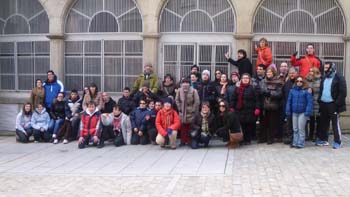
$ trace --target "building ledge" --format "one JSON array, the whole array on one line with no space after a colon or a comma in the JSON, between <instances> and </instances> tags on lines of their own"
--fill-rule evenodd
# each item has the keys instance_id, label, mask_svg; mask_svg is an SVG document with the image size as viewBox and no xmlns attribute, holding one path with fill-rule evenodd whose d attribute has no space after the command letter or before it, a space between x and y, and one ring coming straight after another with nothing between
<instances>
[{"instance_id":1,"label":"building ledge","mask_svg":"<svg viewBox=\"0 0 350 197\"><path fill-rule=\"evenodd\" d=\"M159 39L160 38L160 34L158 33L145 33L141 35L143 36L141 37L146 38L152 38Z\"/></svg>"},{"instance_id":2,"label":"building ledge","mask_svg":"<svg viewBox=\"0 0 350 197\"><path fill-rule=\"evenodd\" d=\"M56 39L61 40L63 40L65 36L63 35L65 34L50 34L46 36L48 37L47 38L51 39L52 40Z\"/></svg>"},{"instance_id":3,"label":"building ledge","mask_svg":"<svg viewBox=\"0 0 350 197\"><path fill-rule=\"evenodd\" d=\"M242 33L240 34L234 34L234 38L239 40L240 39L249 39L249 40L253 38L255 36L253 34L249 33Z\"/></svg>"}]
</instances>

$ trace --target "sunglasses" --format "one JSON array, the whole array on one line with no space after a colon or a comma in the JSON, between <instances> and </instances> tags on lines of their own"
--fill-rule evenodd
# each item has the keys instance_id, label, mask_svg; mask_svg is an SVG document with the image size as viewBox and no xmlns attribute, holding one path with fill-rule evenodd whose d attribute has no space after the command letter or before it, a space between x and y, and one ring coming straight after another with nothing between
<instances>
[{"instance_id":1,"label":"sunglasses","mask_svg":"<svg viewBox=\"0 0 350 197\"><path fill-rule=\"evenodd\" d=\"M139 104L147 104L143 102L142 102Z\"/></svg>"},{"instance_id":2,"label":"sunglasses","mask_svg":"<svg viewBox=\"0 0 350 197\"><path fill-rule=\"evenodd\" d=\"M302 83L304 82L301 80L297 80L298 84L299 82Z\"/></svg>"},{"instance_id":3,"label":"sunglasses","mask_svg":"<svg viewBox=\"0 0 350 197\"><path fill-rule=\"evenodd\" d=\"M224 105L218 105L221 107L227 107Z\"/></svg>"}]
</instances>

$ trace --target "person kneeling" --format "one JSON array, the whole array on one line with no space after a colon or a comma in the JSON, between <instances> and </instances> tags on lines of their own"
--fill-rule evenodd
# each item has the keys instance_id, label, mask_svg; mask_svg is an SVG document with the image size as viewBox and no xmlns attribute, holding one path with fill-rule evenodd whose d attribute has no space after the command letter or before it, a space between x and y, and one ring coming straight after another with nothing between
<instances>
[{"instance_id":1,"label":"person kneeling","mask_svg":"<svg viewBox=\"0 0 350 197\"><path fill-rule=\"evenodd\" d=\"M213 126L214 116L210 111L210 103L206 101L204 101L201 108L201 112L196 114L193 123L192 127L192 131L190 132L191 144L191 148L196 150L199 146L199 144L204 144L204 147L208 147L212 134L214 131Z\"/></svg>"},{"instance_id":2,"label":"person kneeling","mask_svg":"<svg viewBox=\"0 0 350 197\"><path fill-rule=\"evenodd\" d=\"M178 113L173 109L172 108L172 101L169 97L164 100L164 107L157 113L156 120L156 126L158 133L156 139L156 143L163 147L168 143L172 149L176 149L176 141L177 131L180 127L181 125Z\"/></svg>"},{"instance_id":3,"label":"person kneeling","mask_svg":"<svg viewBox=\"0 0 350 197\"><path fill-rule=\"evenodd\" d=\"M87 145L89 145L90 140L92 141L95 146L99 143L98 132L100 129L100 118L101 114L96 107L96 104L92 101L90 101L87 105L88 108L86 110L83 114L81 118L80 129L80 136L78 142L79 146L78 144L79 149L83 149Z\"/></svg>"},{"instance_id":4,"label":"person kneeling","mask_svg":"<svg viewBox=\"0 0 350 197\"><path fill-rule=\"evenodd\" d=\"M129 117L121 111L121 107L119 104L115 104L113 108L113 112L109 114L103 114L101 120L103 125L105 126L102 132L101 139L101 141L98 147L101 148L104 146L104 141L109 139L113 139L115 147L116 146L121 146L126 144L129 145L131 144L131 133L132 135L131 127L131 123Z\"/></svg>"}]
</instances>

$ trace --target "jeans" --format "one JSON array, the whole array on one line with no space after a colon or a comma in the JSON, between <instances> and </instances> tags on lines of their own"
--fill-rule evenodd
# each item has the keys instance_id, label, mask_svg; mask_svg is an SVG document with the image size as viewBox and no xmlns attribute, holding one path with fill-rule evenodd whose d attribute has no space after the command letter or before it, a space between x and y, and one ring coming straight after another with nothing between
<instances>
[{"instance_id":1,"label":"jeans","mask_svg":"<svg viewBox=\"0 0 350 197\"><path fill-rule=\"evenodd\" d=\"M64 123L64 119L55 119L57 120L51 119L49 125L49 130L53 131L53 134L56 134L56 137L60 128L63 124Z\"/></svg>"},{"instance_id":2,"label":"jeans","mask_svg":"<svg viewBox=\"0 0 350 197\"><path fill-rule=\"evenodd\" d=\"M28 128L26 129L25 130L27 135L25 135L25 133L18 129L16 129L16 137L18 142L27 143L29 142L29 137L33 134L33 130L32 128Z\"/></svg>"},{"instance_id":3,"label":"jeans","mask_svg":"<svg viewBox=\"0 0 350 197\"><path fill-rule=\"evenodd\" d=\"M298 147L304 147L305 145L305 126L308 119L309 118L305 116L304 113L293 113L292 117L293 127L293 141L292 145Z\"/></svg>"}]
</instances>

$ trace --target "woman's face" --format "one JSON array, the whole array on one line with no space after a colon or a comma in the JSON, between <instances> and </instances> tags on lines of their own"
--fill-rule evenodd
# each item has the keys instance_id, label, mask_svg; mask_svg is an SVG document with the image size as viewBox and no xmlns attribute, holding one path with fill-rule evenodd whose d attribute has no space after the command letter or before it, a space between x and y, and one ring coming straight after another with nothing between
<instances>
[{"instance_id":1,"label":"woman's face","mask_svg":"<svg viewBox=\"0 0 350 197\"><path fill-rule=\"evenodd\" d=\"M43 106L42 105L38 105L37 108L38 112L41 113L43 109Z\"/></svg>"},{"instance_id":2,"label":"woman's face","mask_svg":"<svg viewBox=\"0 0 350 197\"><path fill-rule=\"evenodd\" d=\"M261 48L266 46L266 44L265 40L261 40L259 43L259 45Z\"/></svg>"},{"instance_id":3,"label":"woman's face","mask_svg":"<svg viewBox=\"0 0 350 197\"><path fill-rule=\"evenodd\" d=\"M224 102L220 102L219 104L219 108L220 112L224 112L226 109L225 103Z\"/></svg>"},{"instance_id":4,"label":"woman's face","mask_svg":"<svg viewBox=\"0 0 350 197\"><path fill-rule=\"evenodd\" d=\"M167 102L165 102L164 105L164 109L166 110L170 110L171 108L171 103Z\"/></svg>"},{"instance_id":5,"label":"woman's face","mask_svg":"<svg viewBox=\"0 0 350 197\"><path fill-rule=\"evenodd\" d=\"M221 77L221 82L227 82L227 78L226 74L222 74Z\"/></svg>"},{"instance_id":6,"label":"woman's face","mask_svg":"<svg viewBox=\"0 0 350 197\"><path fill-rule=\"evenodd\" d=\"M60 93L57 95L57 100L59 101L63 101L64 97L64 95Z\"/></svg>"},{"instance_id":7,"label":"woman's face","mask_svg":"<svg viewBox=\"0 0 350 197\"><path fill-rule=\"evenodd\" d=\"M273 72L271 70L267 70L266 76L268 77L266 78L273 78Z\"/></svg>"},{"instance_id":8,"label":"woman's face","mask_svg":"<svg viewBox=\"0 0 350 197\"><path fill-rule=\"evenodd\" d=\"M31 109L31 105L27 104L26 104L24 108L25 112L29 112Z\"/></svg>"},{"instance_id":9,"label":"woman's face","mask_svg":"<svg viewBox=\"0 0 350 197\"><path fill-rule=\"evenodd\" d=\"M314 73L312 68L311 70L310 68L309 73L310 76L314 76Z\"/></svg>"},{"instance_id":10,"label":"woman's face","mask_svg":"<svg viewBox=\"0 0 350 197\"><path fill-rule=\"evenodd\" d=\"M91 86L90 89L91 93L93 93L93 95L96 91L96 87Z\"/></svg>"},{"instance_id":11,"label":"woman's face","mask_svg":"<svg viewBox=\"0 0 350 197\"><path fill-rule=\"evenodd\" d=\"M300 77L299 76L296 80L297 86L299 86L299 87L303 86L303 79Z\"/></svg>"},{"instance_id":12,"label":"woman's face","mask_svg":"<svg viewBox=\"0 0 350 197\"><path fill-rule=\"evenodd\" d=\"M196 76L192 74L191 77L191 82L197 82L197 77Z\"/></svg>"},{"instance_id":13,"label":"woman's face","mask_svg":"<svg viewBox=\"0 0 350 197\"><path fill-rule=\"evenodd\" d=\"M166 77L165 79L165 83L166 81L167 83L171 82L171 78L170 77Z\"/></svg>"},{"instance_id":14,"label":"woman's face","mask_svg":"<svg viewBox=\"0 0 350 197\"><path fill-rule=\"evenodd\" d=\"M245 75L243 75L242 78L242 83L245 84L249 84L250 83L250 79L249 76Z\"/></svg>"},{"instance_id":15,"label":"woman's face","mask_svg":"<svg viewBox=\"0 0 350 197\"><path fill-rule=\"evenodd\" d=\"M42 82L43 81L40 80L36 81L36 86L40 88L41 86L42 88Z\"/></svg>"},{"instance_id":16,"label":"woman's face","mask_svg":"<svg viewBox=\"0 0 350 197\"><path fill-rule=\"evenodd\" d=\"M150 102L148 105L148 106L150 109L154 109L155 107L155 106L154 102Z\"/></svg>"}]
</instances>

